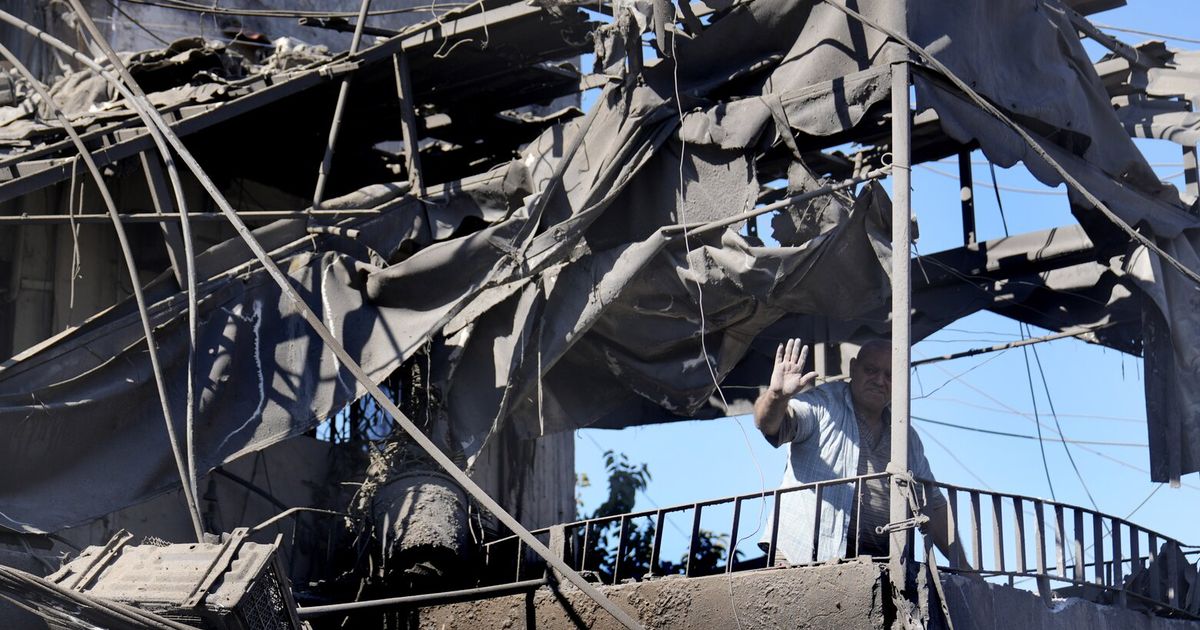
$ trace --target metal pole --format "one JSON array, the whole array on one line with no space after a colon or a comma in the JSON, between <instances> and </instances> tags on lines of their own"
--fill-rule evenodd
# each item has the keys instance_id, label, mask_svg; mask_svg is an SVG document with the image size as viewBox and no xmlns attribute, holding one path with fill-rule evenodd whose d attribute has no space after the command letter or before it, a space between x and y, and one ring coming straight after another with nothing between
<instances>
[{"instance_id":1,"label":"metal pole","mask_svg":"<svg viewBox=\"0 0 1200 630\"><path fill-rule=\"evenodd\" d=\"M410 187L419 197L424 197L425 193L424 181L421 170L419 151L419 137L415 114L415 94L412 84L407 55L403 50L393 55L393 62L397 92L402 114L402 135L406 153L406 167Z\"/></svg>"},{"instance_id":2,"label":"metal pole","mask_svg":"<svg viewBox=\"0 0 1200 630\"><path fill-rule=\"evenodd\" d=\"M975 219L975 209L973 189L973 176L970 159L971 153L968 149L960 151L958 157L962 218L963 246L974 245L977 241L977 235Z\"/></svg>"},{"instance_id":3,"label":"metal pole","mask_svg":"<svg viewBox=\"0 0 1200 630\"><path fill-rule=\"evenodd\" d=\"M436 593L423 594L353 602L297 608L297 614L302 620L332 614L383 608L415 608L462 601L470 601L525 592L537 589L550 583L545 577L518 582Z\"/></svg>"},{"instance_id":4,"label":"metal pole","mask_svg":"<svg viewBox=\"0 0 1200 630\"><path fill-rule=\"evenodd\" d=\"M78 0L69 0L84 27L122 78L117 79L90 60L84 63L115 84L123 82L133 97L130 103L149 125L155 125L185 163L280 289L283 295L295 305L304 319L374 399L419 446L474 498L559 573L628 629L641 629L641 625L622 608L607 598L555 555L472 480L419 429L378 386L332 334L320 318L299 294L285 275L242 221L224 196L200 166L194 157L149 100ZM58 46L61 42L41 32L39 38ZM0 11L6 20L20 21ZM33 28L22 22L22 27Z\"/></svg>"},{"instance_id":5,"label":"metal pole","mask_svg":"<svg viewBox=\"0 0 1200 630\"><path fill-rule=\"evenodd\" d=\"M891 452L889 470L908 471L908 435L910 403L910 305L911 295L910 272L910 231L911 127L909 91L909 64L903 61L892 65L892 152L893 174L892 251L892 331ZM906 554L907 530L898 530L890 533L890 563L894 580L903 580ZM890 522L897 523L908 518L908 506L898 477L891 476Z\"/></svg>"},{"instance_id":6,"label":"metal pole","mask_svg":"<svg viewBox=\"0 0 1200 630\"><path fill-rule=\"evenodd\" d=\"M1197 156L1197 147L1188 145L1183 146L1183 159L1186 189L1188 194L1194 196L1200 196L1200 168L1198 168L1200 161Z\"/></svg>"},{"instance_id":7,"label":"metal pole","mask_svg":"<svg viewBox=\"0 0 1200 630\"><path fill-rule=\"evenodd\" d=\"M320 208L328 175L331 170L333 155L353 74L346 75L341 84L329 132L325 152L319 168L312 206L316 208ZM356 54L360 43L371 0L363 0L361 4L357 22L349 51L350 57Z\"/></svg>"},{"instance_id":8,"label":"metal pole","mask_svg":"<svg viewBox=\"0 0 1200 630\"><path fill-rule=\"evenodd\" d=\"M7 47L0 43L0 56L7 60L19 74L25 78L72 140L92 177L106 207L117 236L119 246L129 276L145 339L147 351L165 424L167 437L183 489L184 496L197 540L203 540L202 519L197 499L192 492L193 485L188 474L186 460L180 449L179 441L176 434L164 377L159 360L158 351L136 264L125 231L109 189L98 167L75 129L48 91Z\"/></svg>"}]
</instances>

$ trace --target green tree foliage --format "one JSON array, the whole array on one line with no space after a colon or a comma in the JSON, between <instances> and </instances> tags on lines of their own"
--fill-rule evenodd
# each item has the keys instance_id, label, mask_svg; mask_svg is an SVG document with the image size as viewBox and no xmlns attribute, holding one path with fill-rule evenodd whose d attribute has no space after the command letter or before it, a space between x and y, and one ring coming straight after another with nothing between
<instances>
[{"instance_id":1,"label":"green tree foliage","mask_svg":"<svg viewBox=\"0 0 1200 630\"><path fill-rule=\"evenodd\" d=\"M625 547L620 563L620 575L614 575L617 568L618 539L622 531L620 519L591 526L586 535L581 527L575 534L575 547L585 554L585 570L595 571L605 583L630 579L643 579L649 572L655 529L653 519L643 518L627 522L624 529ZM645 490L651 478L647 464L631 464L627 456L610 450L603 453L608 479L608 495L605 501L585 518L596 519L625 514L633 511L637 492ZM715 573L727 554L727 536L701 529L692 560L692 574L697 575ZM681 574L686 570L688 560L686 551L677 563L661 559L653 575Z\"/></svg>"}]
</instances>

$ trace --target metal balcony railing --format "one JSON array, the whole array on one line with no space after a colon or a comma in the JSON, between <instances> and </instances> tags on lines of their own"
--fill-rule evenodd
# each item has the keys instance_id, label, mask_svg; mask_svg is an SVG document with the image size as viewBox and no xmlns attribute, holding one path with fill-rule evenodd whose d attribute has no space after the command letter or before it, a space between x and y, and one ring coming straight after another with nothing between
<instances>
[{"instance_id":1,"label":"metal balcony railing","mask_svg":"<svg viewBox=\"0 0 1200 630\"><path fill-rule=\"evenodd\" d=\"M938 488L945 492L949 509L945 511L952 550L960 546L971 566L961 566L955 552L938 563L943 571L1007 578L1011 585L1032 579L1043 596L1049 596L1051 583L1106 591L1113 603L1124 606L1132 598L1161 613L1196 618L1179 589L1185 544L1123 519L1078 506L1010 493L993 492L927 480L916 480L926 493ZM593 573L602 582L611 584L672 574L691 577L776 566L781 497L792 492L810 492L816 496L813 524L820 523L822 509L830 509L820 498L832 488L850 486L857 506L861 504L864 481L890 477L888 473L851 477L557 525L532 532L575 570ZM543 575L544 567L515 536L506 536L484 543L485 557L492 583L518 581ZM929 543L925 536L910 529L907 548L913 560ZM673 542L684 552L678 564L664 559L665 540ZM757 554L763 531L769 531L762 556L740 559L748 549ZM813 527L812 563L817 561L817 527ZM691 527L676 527L677 536L668 532L668 524L678 526L680 519ZM847 557L859 556L857 549L847 548Z\"/></svg>"}]
</instances>

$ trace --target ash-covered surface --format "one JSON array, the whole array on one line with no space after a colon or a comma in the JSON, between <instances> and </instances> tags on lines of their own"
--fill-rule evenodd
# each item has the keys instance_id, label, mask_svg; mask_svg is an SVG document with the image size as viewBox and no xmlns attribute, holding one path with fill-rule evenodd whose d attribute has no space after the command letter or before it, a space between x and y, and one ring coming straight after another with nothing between
<instances>
[{"instance_id":1,"label":"ash-covered surface","mask_svg":"<svg viewBox=\"0 0 1200 630\"><path fill-rule=\"evenodd\" d=\"M852 562L844 564L771 570L690 579L666 578L605 588L605 595L635 615L645 627L663 630L691 628L785 628L876 629L885 627L885 589L882 566L867 562ZM570 586L561 586L556 590L545 587L531 594L426 608L420 612L418 627L431 629L472 627L550 630L572 628L616 629L622 626L584 595Z\"/></svg>"}]
</instances>

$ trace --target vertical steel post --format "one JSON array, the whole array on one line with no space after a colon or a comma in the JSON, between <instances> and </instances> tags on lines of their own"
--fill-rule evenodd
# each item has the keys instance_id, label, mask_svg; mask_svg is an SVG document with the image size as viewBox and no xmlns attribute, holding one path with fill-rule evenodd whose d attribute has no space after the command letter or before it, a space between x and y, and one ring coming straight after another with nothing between
<instances>
[{"instance_id":1,"label":"vertical steel post","mask_svg":"<svg viewBox=\"0 0 1200 630\"><path fill-rule=\"evenodd\" d=\"M410 188L417 196L423 198L426 192L420 164L418 128L415 115L415 92L412 85L411 76L406 53L402 51L393 56L393 62L398 99L401 107L402 123L401 129L406 154L405 158Z\"/></svg>"},{"instance_id":2,"label":"vertical steel post","mask_svg":"<svg viewBox=\"0 0 1200 630\"><path fill-rule=\"evenodd\" d=\"M910 232L911 126L909 90L909 68L907 60L892 64L892 176L893 180L892 243L892 335L891 449L889 469L908 470L908 434L910 403ZM894 574L893 579L902 578L905 558L906 531L901 530L890 533L890 564ZM891 476L890 521L895 523L908 519L908 507L897 476Z\"/></svg>"},{"instance_id":3,"label":"vertical steel post","mask_svg":"<svg viewBox=\"0 0 1200 630\"><path fill-rule=\"evenodd\" d=\"M1186 190L1190 195L1196 196L1200 196L1200 160L1198 160L1197 147L1193 146L1183 146L1183 159Z\"/></svg>"},{"instance_id":4,"label":"vertical steel post","mask_svg":"<svg viewBox=\"0 0 1200 630\"><path fill-rule=\"evenodd\" d=\"M331 170L333 156L347 98L353 73L349 73L342 81L339 91L322 161L319 167L318 176L314 192L312 207L315 209L320 208L323 199L327 178ZM358 51L369 9L371 0L362 0L358 17L348 54L353 57Z\"/></svg>"},{"instance_id":5,"label":"vertical steel post","mask_svg":"<svg viewBox=\"0 0 1200 630\"><path fill-rule=\"evenodd\" d=\"M973 174L971 164L971 151L964 149L958 153L958 160L960 184L960 193L962 217L963 246L974 245L977 241L977 236L975 220L975 211L973 181Z\"/></svg>"}]
</instances>

